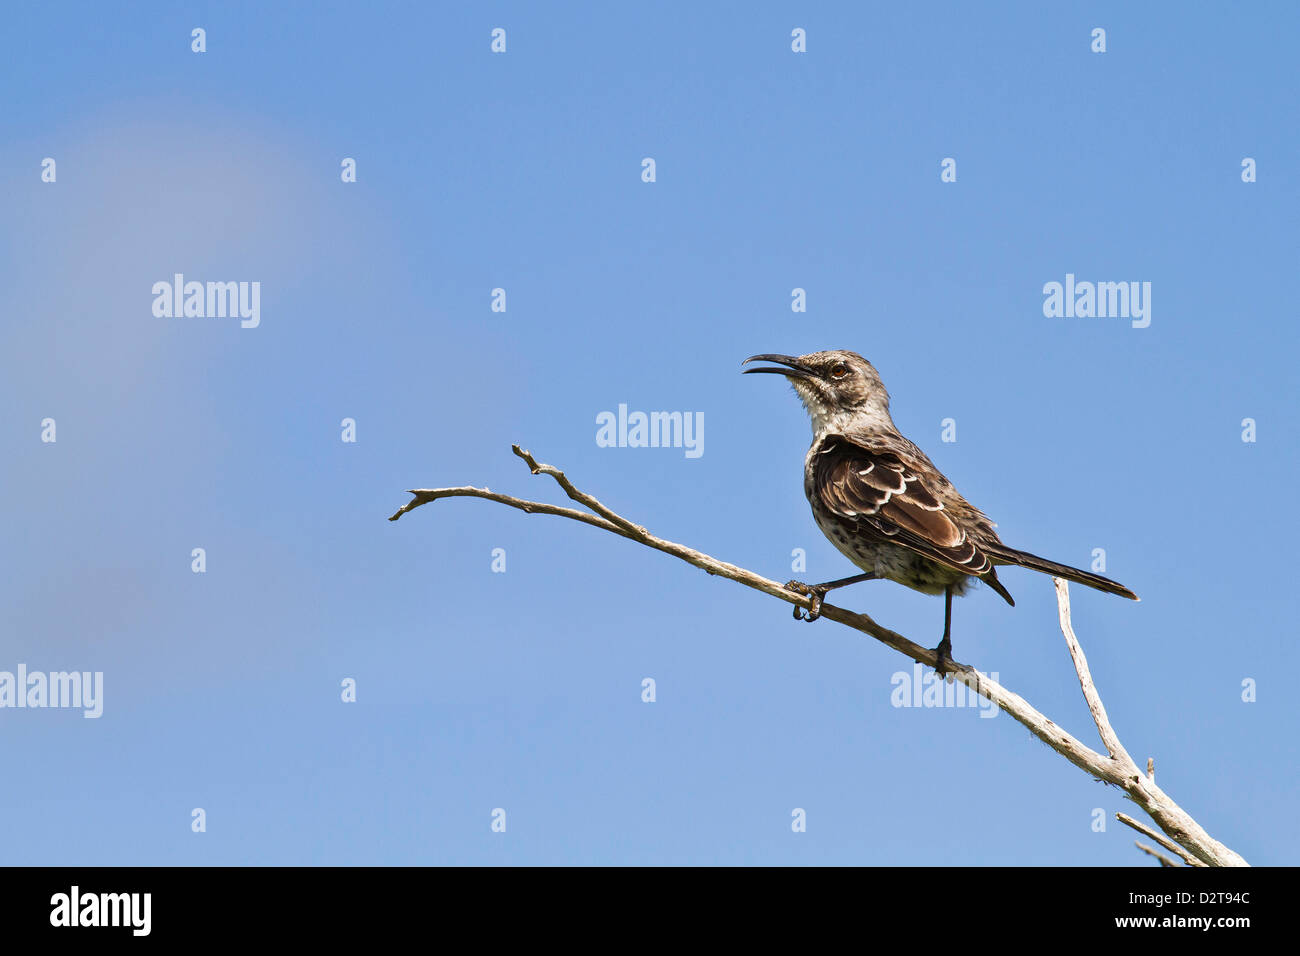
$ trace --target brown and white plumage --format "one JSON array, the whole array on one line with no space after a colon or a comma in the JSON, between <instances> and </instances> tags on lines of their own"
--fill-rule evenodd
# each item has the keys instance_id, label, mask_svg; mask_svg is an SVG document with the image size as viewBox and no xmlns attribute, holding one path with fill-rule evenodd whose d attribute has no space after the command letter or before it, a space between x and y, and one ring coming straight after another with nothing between
<instances>
[{"instance_id":1,"label":"brown and white plumage","mask_svg":"<svg viewBox=\"0 0 1300 956\"><path fill-rule=\"evenodd\" d=\"M810 453L806 492L816 493L819 508L842 520L855 520L857 535L880 545L902 546L954 572L955 594L965 589L967 575L982 580L1014 607L1014 600L996 576L997 565L1021 566L1066 578L1106 592L1137 599L1129 589L1105 577L1010 548L1001 541L988 517L964 499L921 451L904 438L858 437L830 434L815 443ZM929 593L940 593L944 588L917 587Z\"/></svg>"},{"instance_id":2,"label":"brown and white plumage","mask_svg":"<svg viewBox=\"0 0 1300 956\"><path fill-rule=\"evenodd\" d=\"M765 360L782 367L757 367L745 371L778 373L787 376L811 416L814 438L805 460L805 491L819 527L837 548L866 573L857 578L810 587L793 581L790 585L815 597L809 620L816 618L822 594L834 587L869 577L890 579L924 593L945 594L948 601L941 660L947 653L952 595L964 593L974 578L986 583L1013 606L1014 601L995 573L998 566L1015 565L1057 576L1137 601L1135 593L1110 579L1008 547L1000 539L987 516L970 504L917 446L897 432L889 412L889 397L874 367L856 352L828 351L796 357L772 354L753 356L745 362Z\"/></svg>"},{"instance_id":3,"label":"brown and white plumage","mask_svg":"<svg viewBox=\"0 0 1300 956\"><path fill-rule=\"evenodd\" d=\"M892 564L895 573L879 573L927 593L941 593L949 586L964 592L970 576L982 579L1013 605L1014 601L998 581L992 558L980 544L998 538L989 519L964 500L919 450L900 447L906 440L891 442L829 434L815 441L807 460L805 488L820 526L832 525L831 540L864 571L879 571ZM940 568L928 568L901 555L875 555L882 548L907 550ZM847 523L852 523L852 534L844 534Z\"/></svg>"}]
</instances>

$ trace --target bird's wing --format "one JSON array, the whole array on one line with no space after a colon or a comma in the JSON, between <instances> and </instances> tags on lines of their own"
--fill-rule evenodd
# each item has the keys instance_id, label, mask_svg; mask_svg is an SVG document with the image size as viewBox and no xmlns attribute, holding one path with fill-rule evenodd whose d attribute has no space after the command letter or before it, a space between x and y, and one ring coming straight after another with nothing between
<instances>
[{"instance_id":1,"label":"bird's wing","mask_svg":"<svg viewBox=\"0 0 1300 956\"><path fill-rule=\"evenodd\" d=\"M960 522L946 510L933 468L921 468L895 449L874 448L839 434L825 437L813 464L813 491L826 509L844 519L850 520L932 560L966 574L984 578L1010 601L993 574L992 558L981 549Z\"/></svg>"}]
</instances>

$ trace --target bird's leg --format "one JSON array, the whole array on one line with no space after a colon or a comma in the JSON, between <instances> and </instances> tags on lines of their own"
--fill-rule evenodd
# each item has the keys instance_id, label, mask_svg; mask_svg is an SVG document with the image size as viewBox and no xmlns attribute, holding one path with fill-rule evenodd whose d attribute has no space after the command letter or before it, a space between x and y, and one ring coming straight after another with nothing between
<instances>
[{"instance_id":1,"label":"bird's leg","mask_svg":"<svg viewBox=\"0 0 1300 956\"><path fill-rule=\"evenodd\" d=\"M954 661L950 655L951 649L951 642L950 637L953 590L949 586L945 591L945 627L942 639L935 651L937 659L935 666L936 673L943 677L953 668Z\"/></svg>"},{"instance_id":2,"label":"bird's leg","mask_svg":"<svg viewBox=\"0 0 1300 956\"><path fill-rule=\"evenodd\" d=\"M798 581L792 580L786 583L785 588L799 594L811 597L811 606L807 618L803 617L801 606L795 605L793 615L796 620L814 621L820 617L822 600L826 593L837 588L877 578L874 573L866 573L817 585L808 585Z\"/></svg>"}]
</instances>

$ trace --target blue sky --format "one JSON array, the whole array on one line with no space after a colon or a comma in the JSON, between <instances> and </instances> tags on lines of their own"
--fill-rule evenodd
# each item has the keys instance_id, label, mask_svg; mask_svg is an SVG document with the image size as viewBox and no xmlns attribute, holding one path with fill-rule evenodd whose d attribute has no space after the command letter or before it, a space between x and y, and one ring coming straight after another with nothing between
<instances>
[{"instance_id":1,"label":"blue sky","mask_svg":"<svg viewBox=\"0 0 1300 956\"><path fill-rule=\"evenodd\" d=\"M896 422L1016 546L1086 568L1096 547L1141 604L1074 587L1075 624L1121 739L1207 831L1255 863L1296 862L1297 728L1285 676L1296 664L1292 561L1297 443L1295 7L1284 3L1217 9L1150 4L882 5L395 5L377 9L222 4L13 7L0 43L0 173L7 226L0 234L0 432L2 669L103 671L104 713L3 708L5 864L1149 864L1119 824L1093 832L1093 810L1138 812L1000 714L891 706L892 677L912 662L835 623L796 624L785 605L590 528L461 498L387 522L409 487L469 484L559 502L561 493L509 454L516 441L652 531L779 579L829 580L855 571L815 529L800 487L809 427L794 394L776 379L738 374L748 354L849 348L871 359L891 391ZM1089 744L1096 740L1059 632L1050 578L1008 568L1014 610L982 587L954 606L955 657L989 672ZM1065 278L1152 283L1152 323L1044 317L1042 285ZM259 281L262 320L154 317L152 285L179 272L199 281ZM704 451L597 447L596 416L619 407L703 414ZM872 581L835 598L920 642L938 642L943 601ZM1090 52L1092 28L1107 30L1107 52ZM207 52L190 52L192 28L206 29ZM793 28L807 30L807 53L790 51ZM956 159L957 182L939 181L943 158ZM489 51L494 27L506 29L507 52Z\"/></svg>"}]
</instances>

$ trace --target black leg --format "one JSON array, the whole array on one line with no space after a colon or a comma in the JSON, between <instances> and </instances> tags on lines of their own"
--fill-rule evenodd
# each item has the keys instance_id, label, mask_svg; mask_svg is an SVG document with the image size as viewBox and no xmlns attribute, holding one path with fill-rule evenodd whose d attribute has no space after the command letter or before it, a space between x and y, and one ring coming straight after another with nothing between
<instances>
[{"instance_id":1,"label":"black leg","mask_svg":"<svg viewBox=\"0 0 1300 956\"><path fill-rule=\"evenodd\" d=\"M952 587L945 589L945 626L942 640L935 650L937 658L935 668L937 673L942 676L952 669L953 661L950 655L951 651L951 635Z\"/></svg>"},{"instance_id":2,"label":"black leg","mask_svg":"<svg viewBox=\"0 0 1300 956\"><path fill-rule=\"evenodd\" d=\"M825 594L832 590L859 582L876 579L876 575L871 572L816 585L807 585L795 580L786 583L786 589L812 598L812 605L806 618L802 614L803 609L799 606L795 606L793 615L796 620L814 621L820 616L822 600Z\"/></svg>"}]
</instances>

